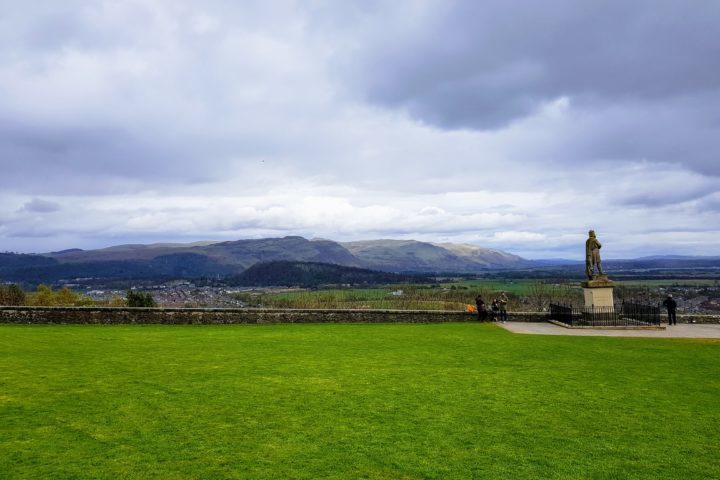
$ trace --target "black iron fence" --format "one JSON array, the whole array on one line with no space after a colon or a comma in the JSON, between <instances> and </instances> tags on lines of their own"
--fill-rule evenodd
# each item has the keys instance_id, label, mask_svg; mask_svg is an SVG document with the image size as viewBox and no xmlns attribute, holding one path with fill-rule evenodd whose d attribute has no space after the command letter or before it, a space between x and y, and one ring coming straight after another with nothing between
<instances>
[{"instance_id":1,"label":"black iron fence","mask_svg":"<svg viewBox=\"0 0 720 480\"><path fill-rule=\"evenodd\" d=\"M592 327L615 326L619 327L626 326L659 326L661 317L660 308L656 306L634 303L623 303L612 307L579 307L564 305L550 304L550 319L563 323L569 326L588 326Z\"/></svg>"}]
</instances>

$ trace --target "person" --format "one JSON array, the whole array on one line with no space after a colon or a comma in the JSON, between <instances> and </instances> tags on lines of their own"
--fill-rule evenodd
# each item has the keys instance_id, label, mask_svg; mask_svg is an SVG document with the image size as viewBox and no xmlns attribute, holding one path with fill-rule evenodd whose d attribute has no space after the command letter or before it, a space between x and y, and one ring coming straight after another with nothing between
<instances>
[{"instance_id":1,"label":"person","mask_svg":"<svg viewBox=\"0 0 720 480\"><path fill-rule=\"evenodd\" d=\"M668 325L677 325L676 314L677 302L673 299L672 294L669 294L667 298L664 300L662 305L667 309L668 315Z\"/></svg>"},{"instance_id":2,"label":"person","mask_svg":"<svg viewBox=\"0 0 720 480\"><path fill-rule=\"evenodd\" d=\"M508 299L505 292L502 291L498 300L497 299L499 310L499 317L501 322L504 323L507 321L507 307Z\"/></svg>"},{"instance_id":3,"label":"person","mask_svg":"<svg viewBox=\"0 0 720 480\"><path fill-rule=\"evenodd\" d=\"M498 317L499 305L499 303L497 299L493 299L492 303L491 304L491 321L496 321Z\"/></svg>"},{"instance_id":4,"label":"person","mask_svg":"<svg viewBox=\"0 0 720 480\"><path fill-rule=\"evenodd\" d=\"M478 320L481 322L486 320L487 316L487 313L485 303L483 299L482 298L481 294L478 294L475 300L476 302L478 316Z\"/></svg>"},{"instance_id":5,"label":"person","mask_svg":"<svg viewBox=\"0 0 720 480\"><path fill-rule=\"evenodd\" d=\"M589 230L589 237L586 241L586 275L588 280L592 280L594 276L594 267L597 266L598 274L603 275L601 264L600 253L601 244L597 239L594 230Z\"/></svg>"}]
</instances>

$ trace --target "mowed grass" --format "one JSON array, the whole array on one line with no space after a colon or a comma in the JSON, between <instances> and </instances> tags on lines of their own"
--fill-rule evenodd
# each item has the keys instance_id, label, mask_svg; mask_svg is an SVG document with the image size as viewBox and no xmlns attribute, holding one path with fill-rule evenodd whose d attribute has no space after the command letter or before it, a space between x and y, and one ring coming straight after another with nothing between
<instances>
[{"instance_id":1,"label":"mowed grass","mask_svg":"<svg viewBox=\"0 0 720 480\"><path fill-rule=\"evenodd\" d=\"M105 479L132 478L222 479L233 478L514 479L560 478L573 479L720 479L720 343L712 341L514 335L494 325L466 323L410 325L121 326L0 326L0 478Z\"/></svg>"}]
</instances>

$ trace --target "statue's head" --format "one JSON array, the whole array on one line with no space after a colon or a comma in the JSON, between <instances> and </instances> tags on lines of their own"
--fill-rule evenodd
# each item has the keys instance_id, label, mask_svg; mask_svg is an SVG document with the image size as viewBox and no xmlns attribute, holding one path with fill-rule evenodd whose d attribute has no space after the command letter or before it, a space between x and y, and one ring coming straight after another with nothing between
<instances>
[{"instance_id":1,"label":"statue's head","mask_svg":"<svg viewBox=\"0 0 720 480\"><path fill-rule=\"evenodd\" d=\"M589 230L589 236L591 237L595 237L596 235L594 230Z\"/></svg>"}]
</instances>

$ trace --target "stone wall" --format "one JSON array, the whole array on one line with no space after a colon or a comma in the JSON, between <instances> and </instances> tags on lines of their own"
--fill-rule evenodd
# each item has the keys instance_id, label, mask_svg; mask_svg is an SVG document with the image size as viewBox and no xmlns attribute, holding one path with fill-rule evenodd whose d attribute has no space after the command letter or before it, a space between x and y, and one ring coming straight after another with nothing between
<instances>
[{"instance_id":1,"label":"stone wall","mask_svg":"<svg viewBox=\"0 0 720 480\"><path fill-rule=\"evenodd\" d=\"M223 309L201 308L184 309L174 308L78 307L7 307L0 307L0 323L31 324L256 324L279 323L417 323L470 322L478 320L476 315L460 311L343 310L287 309ZM509 313L509 321L545 321L548 315L542 313L524 312Z\"/></svg>"},{"instance_id":2,"label":"stone wall","mask_svg":"<svg viewBox=\"0 0 720 480\"><path fill-rule=\"evenodd\" d=\"M720 315L700 314L677 314L677 321L680 323L686 323L709 324L720 324ZM665 322L667 321L667 315L662 313L662 321Z\"/></svg>"},{"instance_id":3,"label":"stone wall","mask_svg":"<svg viewBox=\"0 0 720 480\"><path fill-rule=\"evenodd\" d=\"M167 308L87 307L22 307L0 306L0 323L29 324L258 324L281 323L417 323L472 322L477 320L477 315L459 311L393 310L269 309L231 309L195 308L189 309ZM547 321L549 315L543 312L508 312L508 321L539 322ZM678 315L678 322L683 323L711 323L720 324L720 315Z\"/></svg>"}]
</instances>

